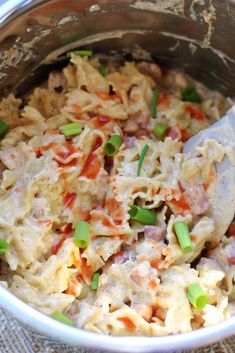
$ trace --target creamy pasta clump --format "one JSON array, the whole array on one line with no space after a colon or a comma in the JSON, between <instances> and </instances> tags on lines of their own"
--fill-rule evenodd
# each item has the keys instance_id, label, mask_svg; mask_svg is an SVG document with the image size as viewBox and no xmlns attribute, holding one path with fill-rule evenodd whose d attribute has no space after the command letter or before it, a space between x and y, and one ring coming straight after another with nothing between
<instances>
[{"instance_id":1,"label":"creamy pasta clump","mask_svg":"<svg viewBox=\"0 0 235 353\"><path fill-rule=\"evenodd\" d=\"M110 61L102 63L98 57L84 58L73 54L70 63L61 71L51 73L46 85L36 88L23 102L11 95L0 102L0 118L10 129L0 142L0 280L19 298L50 316L68 318L75 326L98 333L117 335L139 335L154 336L180 333L215 324L233 315L235 294L234 284L235 270L235 227L231 225L226 235L215 239L215 225L210 213L209 193L216 179L215 163L225 155L223 147L213 140L207 140L191 158L182 152L184 143L191 137L220 118L228 108L228 102L220 94L210 91L181 72L163 69L156 64L147 62L124 62L119 65ZM205 302L201 307L190 299L189 287L196 283L203 293ZM186 250L175 225L180 223L184 228L189 246Z\"/></svg>"}]
</instances>

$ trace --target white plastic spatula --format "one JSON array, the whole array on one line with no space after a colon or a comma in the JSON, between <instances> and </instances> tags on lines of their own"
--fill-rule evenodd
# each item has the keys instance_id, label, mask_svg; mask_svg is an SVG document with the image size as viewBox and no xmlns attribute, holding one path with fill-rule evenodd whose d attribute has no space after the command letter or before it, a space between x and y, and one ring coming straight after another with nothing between
<instances>
[{"instance_id":1,"label":"white plastic spatula","mask_svg":"<svg viewBox=\"0 0 235 353\"><path fill-rule=\"evenodd\" d=\"M215 222L215 240L220 238L225 233L235 214L235 165L226 157L223 158L222 162L216 164L217 179L210 190L208 197L211 206L208 212L208 216L211 216ZM193 155L197 146L202 146L206 139L213 139L225 146L231 148L231 152L234 156L235 161L235 106L233 106L226 114L223 118L208 128L202 131L188 140L184 147L183 153L190 155Z\"/></svg>"}]
</instances>

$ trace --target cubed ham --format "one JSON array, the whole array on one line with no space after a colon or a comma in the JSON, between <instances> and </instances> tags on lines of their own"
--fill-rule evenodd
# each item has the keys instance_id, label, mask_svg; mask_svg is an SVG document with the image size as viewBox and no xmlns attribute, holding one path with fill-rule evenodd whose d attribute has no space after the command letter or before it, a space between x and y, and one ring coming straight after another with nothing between
<instances>
[{"instance_id":1,"label":"cubed ham","mask_svg":"<svg viewBox=\"0 0 235 353\"><path fill-rule=\"evenodd\" d=\"M209 206L209 203L207 195L203 185L195 185L195 186L188 187L184 193L184 196L187 202L190 207L191 212L195 215L199 215L204 213L208 210Z\"/></svg>"},{"instance_id":2,"label":"cubed ham","mask_svg":"<svg viewBox=\"0 0 235 353\"><path fill-rule=\"evenodd\" d=\"M168 131L166 135L167 137L171 137L172 140L179 139L181 138L181 133L180 129L176 126L172 126L174 127L170 127L170 129Z\"/></svg>"},{"instance_id":3,"label":"cubed ham","mask_svg":"<svg viewBox=\"0 0 235 353\"><path fill-rule=\"evenodd\" d=\"M114 263L117 264L122 264L129 260L129 252L127 251L120 251L114 255Z\"/></svg>"},{"instance_id":4,"label":"cubed ham","mask_svg":"<svg viewBox=\"0 0 235 353\"><path fill-rule=\"evenodd\" d=\"M157 226L145 226L144 229L144 234L145 240L153 240L157 242L163 241L165 237L166 232L166 228L162 228Z\"/></svg>"},{"instance_id":5,"label":"cubed ham","mask_svg":"<svg viewBox=\"0 0 235 353\"><path fill-rule=\"evenodd\" d=\"M132 137L128 137L124 138L124 143L126 148L130 148L134 147L136 142L136 137L134 136L130 136Z\"/></svg>"}]
</instances>

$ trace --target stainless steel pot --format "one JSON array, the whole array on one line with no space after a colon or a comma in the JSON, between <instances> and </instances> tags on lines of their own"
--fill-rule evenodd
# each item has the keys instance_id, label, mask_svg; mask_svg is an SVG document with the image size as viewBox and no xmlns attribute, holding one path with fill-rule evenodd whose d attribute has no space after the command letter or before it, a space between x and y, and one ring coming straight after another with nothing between
<instances>
[{"instance_id":1,"label":"stainless steel pot","mask_svg":"<svg viewBox=\"0 0 235 353\"><path fill-rule=\"evenodd\" d=\"M233 43L235 36L235 1L209 0L155 0L149 1L131 0L9 0L0 5L0 97L13 91L17 94L22 94L45 77L47 73L55 65L63 66L65 62L63 53L75 47L84 46L98 52L107 52L115 50L127 57L154 59L163 65L181 68L209 86L221 91L227 95L234 96L235 78L235 48ZM235 317L215 326L202 329L189 333L165 337L130 337L120 338L100 335L65 326L40 313L20 300L0 286L0 305L17 318L33 328L47 335L77 346L83 346L115 352L166 352L195 347L208 344L221 339L235 332Z\"/></svg>"}]
</instances>

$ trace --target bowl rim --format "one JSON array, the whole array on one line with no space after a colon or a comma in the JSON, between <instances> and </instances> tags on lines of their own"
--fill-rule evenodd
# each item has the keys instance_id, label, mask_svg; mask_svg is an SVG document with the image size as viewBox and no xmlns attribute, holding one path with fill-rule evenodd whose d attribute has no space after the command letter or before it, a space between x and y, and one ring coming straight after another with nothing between
<instances>
[{"instance_id":1,"label":"bowl rim","mask_svg":"<svg viewBox=\"0 0 235 353\"><path fill-rule=\"evenodd\" d=\"M93 349L101 349L107 352L145 353L170 352L177 350L190 349L206 345L213 343L227 337L235 332L235 316L215 325L185 333L167 336L157 336L153 337L137 336L112 336L104 335L65 325L49 317L35 309L18 298L7 289L0 285L0 306L17 319L27 325L45 335L73 346L80 346Z\"/></svg>"}]
</instances>

